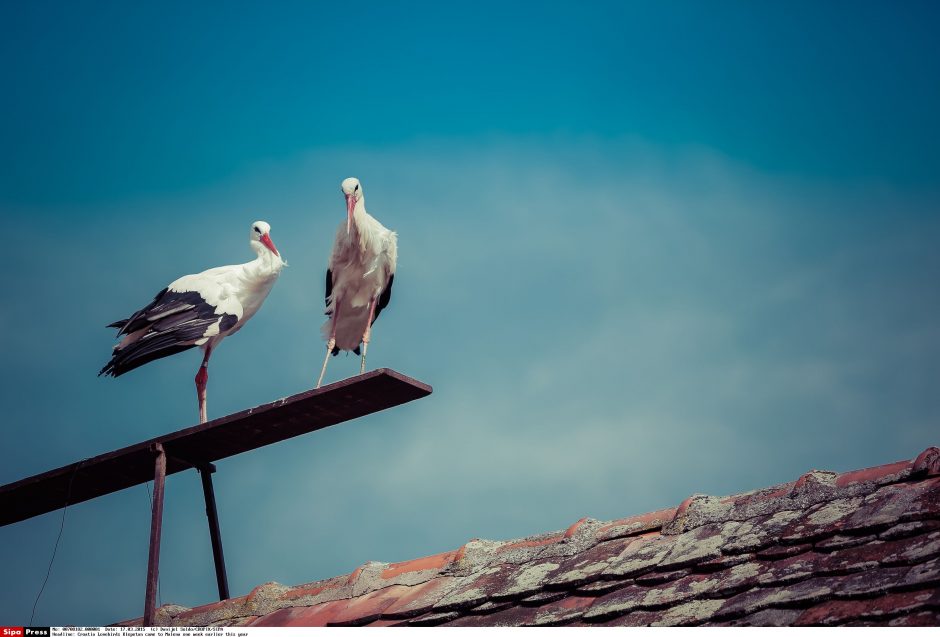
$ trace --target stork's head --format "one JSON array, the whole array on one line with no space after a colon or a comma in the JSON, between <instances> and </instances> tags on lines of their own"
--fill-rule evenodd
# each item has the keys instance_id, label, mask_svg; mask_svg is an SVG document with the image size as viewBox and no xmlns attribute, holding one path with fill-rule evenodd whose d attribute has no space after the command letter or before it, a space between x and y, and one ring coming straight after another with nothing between
<instances>
[{"instance_id":1,"label":"stork's head","mask_svg":"<svg viewBox=\"0 0 940 637\"><path fill-rule=\"evenodd\" d=\"M255 221L252 225L250 235L250 243L252 248L260 255L262 249L267 249L276 256L280 257L279 253L274 244L270 236L271 225L264 221Z\"/></svg>"},{"instance_id":2,"label":"stork's head","mask_svg":"<svg viewBox=\"0 0 940 637\"><path fill-rule=\"evenodd\" d=\"M347 234L349 233L354 211L357 203L363 200L363 194L361 185L358 179L354 177L349 177L342 182L341 187L345 197L347 206Z\"/></svg>"}]
</instances>

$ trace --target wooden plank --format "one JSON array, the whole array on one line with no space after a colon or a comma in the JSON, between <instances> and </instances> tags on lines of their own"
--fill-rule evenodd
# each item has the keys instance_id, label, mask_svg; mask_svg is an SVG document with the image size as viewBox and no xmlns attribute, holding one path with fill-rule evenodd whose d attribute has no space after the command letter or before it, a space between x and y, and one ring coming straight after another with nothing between
<instances>
[{"instance_id":1,"label":"wooden plank","mask_svg":"<svg viewBox=\"0 0 940 637\"><path fill-rule=\"evenodd\" d=\"M429 395L433 391L430 386L390 369L378 369L367 373L253 408L65 466L0 487L0 526L6 525L74 504L147 482L153 478L153 457L150 448L159 442L167 452L167 475L301 435L409 402Z\"/></svg>"}]
</instances>

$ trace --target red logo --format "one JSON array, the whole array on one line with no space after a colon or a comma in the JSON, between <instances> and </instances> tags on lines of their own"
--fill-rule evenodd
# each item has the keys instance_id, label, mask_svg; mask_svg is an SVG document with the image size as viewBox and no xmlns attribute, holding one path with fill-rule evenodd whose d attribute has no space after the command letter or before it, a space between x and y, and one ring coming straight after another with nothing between
<instances>
[{"instance_id":1,"label":"red logo","mask_svg":"<svg viewBox=\"0 0 940 637\"><path fill-rule=\"evenodd\" d=\"M0 627L0 637L23 637L24 633L23 627Z\"/></svg>"}]
</instances>

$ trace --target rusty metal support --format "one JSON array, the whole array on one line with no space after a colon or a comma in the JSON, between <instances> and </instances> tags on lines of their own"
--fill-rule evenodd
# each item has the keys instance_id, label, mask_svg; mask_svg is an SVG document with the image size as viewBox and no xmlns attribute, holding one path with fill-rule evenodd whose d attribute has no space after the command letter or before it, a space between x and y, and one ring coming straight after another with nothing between
<instances>
[{"instance_id":1,"label":"rusty metal support","mask_svg":"<svg viewBox=\"0 0 940 637\"><path fill-rule=\"evenodd\" d=\"M221 539L221 535L211 474L215 472L215 467L210 463L197 468L201 477L206 507L206 513L208 521L220 601L230 597Z\"/></svg>"},{"instance_id":2,"label":"rusty metal support","mask_svg":"<svg viewBox=\"0 0 940 637\"><path fill-rule=\"evenodd\" d=\"M154 626L156 605L156 599L159 574L159 561L166 472L167 463L163 445L157 441L150 448L155 458L153 501L146 590L145 597L144 626Z\"/></svg>"}]
</instances>

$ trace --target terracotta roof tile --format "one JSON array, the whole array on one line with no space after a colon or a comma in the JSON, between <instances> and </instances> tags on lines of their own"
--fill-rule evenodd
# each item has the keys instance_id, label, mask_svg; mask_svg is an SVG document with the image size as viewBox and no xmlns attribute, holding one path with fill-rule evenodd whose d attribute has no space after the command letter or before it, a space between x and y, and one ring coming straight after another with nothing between
<instances>
[{"instance_id":1,"label":"terracotta roof tile","mask_svg":"<svg viewBox=\"0 0 940 637\"><path fill-rule=\"evenodd\" d=\"M439 612L437 613L429 613L407 620L404 624L412 626L433 626L442 624L451 621L459 619L462 615L458 612Z\"/></svg>"},{"instance_id":2,"label":"terracotta roof tile","mask_svg":"<svg viewBox=\"0 0 940 637\"><path fill-rule=\"evenodd\" d=\"M568 539L572 537L579 527L580 527L590 519L585 517L580 519L568 528L563 535L563 539Z\"/></svg>"},{"instance_id":3,"label":"terracotta roof tile","mask_svg":"<svg viewBox=\"0 0 940 637\"><path fill-rule=\"evenodd\" d=\"M940 448L936 447L929 447L919 454L912 463L911 471L917 475L925 474L931 476L940 475Z\"/></svg>"},{"instance_id":4,"label":"terracotta roof tile","mask_svg":"<svg viewBox=\"0 0 940 637\"><path fill-rule=\"evenodd\" d=\"M489 614L515 605L510 601L497 602L489 601L472 608L469 612L474 615L481 614Z\"/></svg>"},{"instance_id":5,"label":"terracotta roof tile","mask_svg":"<svg viewBox=\"0 0 940 637\"><path fill-rule=\"evenodd\" d=\"M484 569L472 575L459 579L456 584L433 608L437 611L444 611L468 609L479 605L487 601L495 594L500 592L508 586L508 581L516 571L513 564L499 564Z\"/></svg>"},{"instance_id":6,"label":"terracotta roof tile","mask_svg":"<svg viewBox=\"0 0 940 637\"><path fill-rule=\"evenodd\" d=\"M940 583L940 558L934 558L931 561L913 566L905 573L903 579L900 583L905 586L925 586L927 585L935 587Z\"/></svg>"},{"instance_id":7,"label":"terracotta roof tile","mask_svg":"<svg viewBox=\"0 0 940 637\"><path fill-rule=\"evenodd\" d=\"M546 548L556 544L563 540L563 532L549 534L503 543L496 548L493 558L506 563L520 564L537 558Z\"/></svg>"},{"instance_id":8,"label":"terracotta roof tile","mask_svg":"<svg viewBox=\"0 0 940 637\"><path fill-rule=\"evenodd\" d=\"M217 621L232 617L244 616L251 614L243 610L245 600L247 596L212 603L201 607L184 611L173 616L171 621L175 625L181 625L206 626Z\"/></svg>"},{"instance_id":9,"label":"terracotta roof tile","mask_svg":"<svg viewBox=\"0 0 940 637\"><path fill-rule=\"evenodd\" d=\"M817 551L829 551L848 548L869 542L871 540L870 536L864 535L849 535L837 534L835 535L818 541L813 545Z\"/></svg>"},{"instance_id":10,"label":"terracotta roof tile","mask_svg":"<svg viewBox=\"0 0 940 637\"><path fill-rule=\"evenodd\" d=\"M341 609L330 617L327 625L336 626L359 626L367 624L382 618L384 611L396 603L400 596L405 593L407 587L399 585L393 585L349 600Z\"/></svg>"},{"instance_id":11,"label":"terracotta roof tile","mask_svg":"<svg viewBox=\"0 0 940 637\"><path fill-rule=\"evenodd\" d=\"M654 627L663 626L687 626L699 624L713 615L722 605L722 600L712 599L696 599L669 608L663 612L661 616L649 625Z\"/></svg>"},{"instance_id":12,"label":"terracotta roof tile","mask_svg":"<svg viewBox=\"0 0 940 637\"><path fill-rule=\"evenodd\" d=\"M289 589L281 594L281 600L292 605L309 605L315 602L331 601L339 599L347 599L352 596L353 588L349 583L349 576L343 576L324 581L300 585Z\"/></svg>"},{"instance_id":13,"label":"terracotta roof tile","mask_svg":"<svg viewBox=\"0 0 940 637\"><path fill-rule=\"evenodd\" d=\"M663 571L652 571L636 577L634 581L641 586L656 586L682 578L692 573L692 569L683 569L661 572Z\"/></svg>"},{"instance_id":14,"label":"terracotta roof tile","mask_svg":"<svg viewBox=\"0 0 940 637\"><path fill-rule=\"evenodd\" d=\"M191 609L168 605L157 610L158 622L174 626L481 625L661 626L702 625L940 625L940 450L932 446L912 460L840 474L815 469L786 484L726 497L693 495L675 508L604 522L584 517L562 531L502 542L475 539L456 550L394 564L368 562L348 575L293 587L270 583L257 587L246 596Z\"/></svg>"},{"instance_id":15,"label":"terracotta roof tile","mask_svg":"<svg viewBox=\"0 0 940 637\"><path fill-rule=\"evenodd\" d=\"M905 479L912 470L914 462L906 461L893 463L870 468L847 472L837 477L836 486L843 487L856 483L894 481Z\"/></svg>"},{"instance_id":16,"label":"terracotta roof tile","mask_svg":"<svg viewBox=\"0 0 940 637\"><path fill-rule=\"evenodd\" d=\"M621 538L598 544L580 554L559 561L558 566L545 581L546 585L560 587L574 587L598 580L606 569L612 563L637 540L630 538Z\"/></svg>"},{"instance_id":17,"label":"terracotta roof tile","mask_svg":"<svg viewBox=\"0 0 940 637\"><path fill-rule=\"evenodd\" d=\"M323 603L308 607L298 607L284 608L259 618L249 625L253 626L280 626L303 627L319 627L326 626L329 621L346 606L346 600L337 600Z\"/></svg>"},{"instance_id":18,"label":"terracotta roof tile","mask_svg":"<svg viewBox=\"0 0 940 637\"><path fill-rule=\"evenodd\" d=\"M699 527L692 531L677 536L671 544L670 550L656 566L658 570L670 570L692 565L709 559L713 559L721 556L721 548L733 534L740 524L732 521L721 525L712 524Z\"/></svg>"},{"instance_id":19,"label":"terracotta roof tile","mask_svg":"<svg viewBox=\"0 0 940 637\"><path fill-rule=\"evenodd\" d=\"M579 622L573 625L584 626L590 626L594 625L607 626L640 627L649 626L663 616L663 611L635 611L628 614L613 617L601 623L589 623Z\"/></svg>"},{"instance_id":20,"label":"terracotta roof tile","mask_svg":"<svg viewBox=\"0 0 940 637\"><path fill-rule=\"evenodd\" d=\"M395 619L404 619L414 617L430 611L458 582L457 578L443 576L429 580L422 584L410 587L391 605L383 613L383 617Z\"/></svg>"},{"instance_id":21,"label":"terracotta roof tile","mask_svg":"<svg viewBox=\"0 0 940 637\"><path fill-rule=\"evenodd\" d=\"M809 543L804 543L800 544L778 544L770 546L756 553L755 557L759 560L774 560L781 559L804 553L813 548L813 544Z\"/></svg>"},{"instance_id":22,"label":"terracotta roof tile","mask_svg":"<svg viewBox=\"0 0 940 637\"><path fill-rule=\"evenodd\" d=\"M577 596L566 596L557 601L553 601L539 607L540 611L536 617L533 625L563 625L582 616L585 610L593 604L594 598Z\"/></svg>"},{"instance_id":23,"label":"terracotta roof tile","mask_svg":"<svg viewBox=\"0 0 940 637\"><path fill-rule=\"evenodd\" d=\"M485 620L486 626L506 626L529 625L533 623L535 617L538 613L538 609L510 605L508 608L483 617L476 615L469 615L459 616L446 624L449 626L462 627L478 626Z\"/></svg>"},{"instance_id":24,"label":"terracotta roof tile","mask_svg":"<svg viewBox=\"0 0 940 637\"><path fill-rule=\"evenodd\" d=\"M404 574L418 571L429 570L437 571L454 561L457 551L448 552L395 564L391 564L381 572L382 579L390 579Z\"/></svg>"},{"instance_id":25,"label":"terracotta roof tile","mask_svg":"<svg viewBox=\"0 0 940 637\"><path fill-rule=\"evenodd\" d=\"M805 514L801 515L781 532L780 541L784 543L797 543L821 539L839 533L846 525L851 517L862 505L864 498L860 497L842 498L821 502L811 507Z\"/></svg>"},{"instance_id":26,"label":"terracotta roof tile","mask_svg":"<svg viewBox=\"0 0 940 637\"><path fill-rule=\"evenodd\" d=\"M695 570L705 572L711 572L720 571L755 559L755 555L751 553L733 553L731 554L725 554L699 562L694 565Z\"/></svg>"},{"instance_id":27,"label":"terracotta roof tile","mask_svg":"<svg viewBox=\"0 0 940 637\"><path fill-rule=\"evenodd\" d=\"M907 615L903 615L892 619L886 623L880 621L864 622L859 622L858 625L877 626L885 625L892 626L925 627L934 627L938 626L936 609L931 611L918 613ZM848 626L857 625L853 621L842 625Z\"/></svg>"},{"instance_id":28,"label":"terracotta roof tile","mask_svg":"<svg viewBox=\"0 0 940 637\"><path fill-rule=\"evenodd\" d=\"M918 610L940 607L940 589L890 593L873 599L851 600L832 600L803 611L794 621L793 625L837 625L848 620L892 617Z\"/></svg>"},{"instance_id":29,"label":"terracotta roof tile","mask_svg":"<svg viewBox=\"0 0 940 637\"><path fill-rule=\"evenodd\" d=\"M705 622L702 626L748 626L773 627L792 626L803 611L799 609L775 608L770 608L758 612L731 620L727 620L722 622Z\"/></svg>"},{"instance_id":30,"label":"terracotta roof tile","mask_svg":"<svg viewBox=\"0 0 940 637\"><path fill-rule=\"evenodd\" d=\"M622 580L600 580L576 587L573 592L587 596L601 596L611 591L624 587L628 584Z\"/></svg>"},{"instance_id":31,"label":"terracotta roof tile","mask_svg":"<svg viewBox=\"0 0 940 637\"><path fill-rule=\"evenodd\" d=\"M379 619L367 624L367 627L375 627L392 626L396 626L401 625L401 620L385 620Z\"/></svg>"},{"instance_id":32,"label":"terracotta roof tile","mask_svg":"<svg viewBox=\"0 0 940 637\"><path fill-rule=\"evenodd\" d=\"M878 539L894 539L910 537L926 532L940 529L940 520L931 520L921 520L903 523L895 525L879 533Z\"/></svg>"},{"instance_id":33,"label":"terracotta roof tile","mask_svg":"<svg viewBox=\"0 0 940 637\"><path fill-rule=\"evenodd\" d=\"M723 553L754 553L777 543L783 529L802 514L799 510L783 510L774 513L743 520L740 525L722 548Z\"/></svg>"},{"instance_id":34,"label":"terracotta roof tile","mask_svg":"<svg viewBox=\"0 0 940 637\"><path fill-rule=\"evenodd\" d=\"M613 560L601 574L605 578L613 579L618 578L635 577L648 572L654 570L672 549L672 539L662 536L653 538L643 537L629 544L625 550Z\"/></svg>"},{"instance_id":35,"label":"terracotta roof tile","mask_svg":"<svg viewBox=\"0 0 940 637\"><path fill-rule=\"evenodd\" d=\"M646 587L633 584L614 591L595 600L584 614L584 619L590 621L603 621L626 613L642 607L642 601L650 589Z\"/></svg>"},{"instance_id":36,"label":"terracotta roof tile","mask_svg":"<svg viewBox=\"0 0 940 637\"><path fill-rule=\"evenodd\" d=\"M562 600L548 603L536 607L528 606L512 606L486 617L486 626L516 626L520 625L543 626L551 626L567 624L581 616L584 608L591 604L593 598L567 597ZM467 616L452 622L447 626L479 626L478 618Z\"/></svg>"},{"instance_id":37,"label":"terracotta roof tile","mask_svg":"<svg viewBox=\"0 0 940 637\"><path fill-rule=\"evenodd\" d=\"M518 601L519 605L540 606L559 599L563 599L570 596L569 591L555 590L545 590L528 596Z\"/></svg>"},{"instance_id":38,"label":"terracotta roof tile","mask_svg":"<svg viewBox=\"0 0 940 637\"><path fill-rule=\"evenodd\" d=\"M601 542L614 539L636 535L660 529L675 517L677 509L672 508L616 520L601 526L596 533L597 540Z\"/></svg>"}]
</instances>

